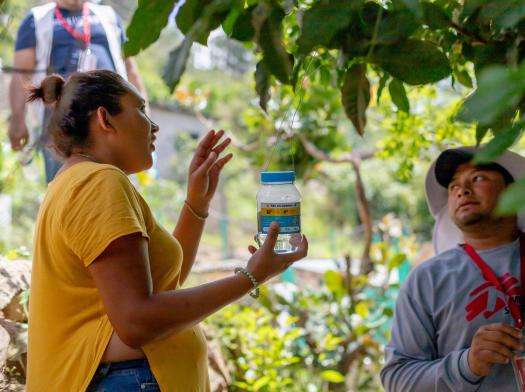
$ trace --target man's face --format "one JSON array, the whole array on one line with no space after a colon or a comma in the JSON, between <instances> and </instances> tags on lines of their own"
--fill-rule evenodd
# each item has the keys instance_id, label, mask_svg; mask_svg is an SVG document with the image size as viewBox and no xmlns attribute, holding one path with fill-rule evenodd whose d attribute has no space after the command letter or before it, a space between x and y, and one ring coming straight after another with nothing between
<instances>
[{"instance_id":1,"label":"man's face","mask_svg":"<svg viewBox=\"0 0 525 392\"><path fill-rule=\"evenodd\" d=\"M448 208L450 216L456 225L461 229L492 218L492 214L496 206L500 194L507 186L501 173L496 171L481 169L469 164L464 164L459 166L448 188Z\"/></svg>"},{"instance_id":2,"label":"man's face","mask_svg":"<svg viewBox=\"0 0 525 392\"><path fill-rule=\"evenodd\" d=\"M57 2L60 7L63 7L69 9L81 9L84 2L86 2L86 0L60 0Z\"/></svg>"}]
</instances>

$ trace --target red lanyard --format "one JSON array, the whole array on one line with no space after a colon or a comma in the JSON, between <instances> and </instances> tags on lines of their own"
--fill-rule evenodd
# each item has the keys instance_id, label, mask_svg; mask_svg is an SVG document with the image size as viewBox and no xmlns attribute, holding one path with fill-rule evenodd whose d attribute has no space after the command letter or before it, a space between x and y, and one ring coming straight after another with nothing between
<instances>
[{"instance_id":1,"label":"red lanyard","mask_svg":"<svg viewBox=\"0 0 525 392\"><path fill-rule=\"evenodd\" d=\"M61 12L58 5L56 6L55 11L55 16L62 26L71 36L80 41L84 42L85 47L89 46L91 39L91 28L89 18L89 7L87 1L83 5L83 12L82 16L83 26L83 33L80 33L74 29L74 27L69 24L64 17Z\"/></svg>"},{"instance_id":2,"label":"red lanyard","mask_svg":"<svg viewBox=\"0 0 525 392\"><path fill-rule=\"evenodd\" d=\"M523 328L525 324L522 316L520 304L515 302L510 296L507 289L492 270L474 249L471 245L465 244L461 244L463 248L480 270L485 280L491 283L500 291L504 293L509 297L507 303L510 313L514 320L517 328ZM520 302L523 300L525 292L525 236L522 232L520 236L520 274L521 284L520 291L522 298Z\"/></svg>"}]
</instances>

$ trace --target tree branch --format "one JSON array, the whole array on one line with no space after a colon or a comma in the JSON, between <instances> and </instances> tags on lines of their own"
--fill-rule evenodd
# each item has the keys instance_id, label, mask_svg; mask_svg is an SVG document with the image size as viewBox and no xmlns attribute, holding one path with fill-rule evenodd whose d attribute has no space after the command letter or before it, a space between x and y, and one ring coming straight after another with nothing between
<instances>
[{"instance_id":1,"label":"tree branch","mask_svg":"<svg viewBox=\"0 0 525 392\"><path fill-rule=\"evenodd\" d=\"M370 256L370 251L372 240L373 229L371 216L370 212L369 203L364 190L364 185L360 173L360 164L357 160L351 162L354 170L356 179L355 182L355 186L357 198L357 206L360 219L364 227L364 239L365 243L361 258L361 273L366 275L371 272L373 268Z\"/></svg>"},{"instance_id":2,"label":"tree branch","mask_svg":"<svg viewBox=\"0 0 525 392\"><path fill-rule=\"evenodd\" d=\"M340 157L336 158L332 157L323 151L319 149L302 134L298 133L294 136L297 136L301 142L307 153L318 160L333 163L351 163L369 159L375 155L376 150L370 150L358 151L345 154Z\"/></svg>"},{"instance_id":3,"label":"tree branch","mask_svg":"<svg viewBox=\"0 0 525 392\"><path fill-rule=\"evenodd\" d=\"M479 35L468 31L460 25L454 22L451 22L451 27L459 33L464 35L472 40L469 44L476 45L486 44L489 42L488 41Z\"/></svg>"},{"instance_id":4,"label":"tree branch","mask_svg":"<svg viewBox=\"0 0 525 392\"><path fill-rule=\"evenodd\" d=\"M319 160L334 163L350 163L354 170L356 179L355 182L355 187L357 198L357 206L360 219L364 227L364 237L365 243L361 259L361 274L369 274L373 268L370 256L370 251L372 240L373 224L370 212L369 203L364 189L364 185L360 173L360 164L362 160L371 158L375 155L375 150L356 152L349 153L339 158L333 158L323 151L319 149L302 134L296 134L303 145L308 154Z\"/></svg>"}]
</instances>

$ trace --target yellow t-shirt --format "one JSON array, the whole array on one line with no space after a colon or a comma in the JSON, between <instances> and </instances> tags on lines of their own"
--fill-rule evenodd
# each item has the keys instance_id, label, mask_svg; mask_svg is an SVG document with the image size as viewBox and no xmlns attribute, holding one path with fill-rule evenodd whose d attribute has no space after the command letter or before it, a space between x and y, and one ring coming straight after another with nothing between
<instances>
[{"instance_id":1,"label":"yellow t-shirt","mask_svg":"<svg viewBox=\"0 0 525 392\"><path fill-rule=\"evenodd\" d=\"M50 184L39 212L35 231L34 252L29 309L29 324L27 390L31 392L64 391L85 391L91 380L114 330L109 320L100 295L86 267L98 257L112 241L122 236L139 232L148 239L149 259L154 292L178 289L182 259L182 249L178 241L156 222L148 206L123 172L114 166L82 161L61 173ZM209 392L206 340L200 328L195 327L181 333L147 344L142 348L162 391L171 392Z\"/></svg>"}]
</instances>

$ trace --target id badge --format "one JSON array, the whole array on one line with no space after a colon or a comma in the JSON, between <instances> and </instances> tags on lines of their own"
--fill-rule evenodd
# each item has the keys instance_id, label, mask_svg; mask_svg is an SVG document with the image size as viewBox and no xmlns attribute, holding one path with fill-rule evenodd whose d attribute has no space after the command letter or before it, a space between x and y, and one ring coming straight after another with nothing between
<instances>
[{"instance_id":1,"label":"id badge","mask_svg":"<svg viewBox=\"0 0 525 392\"><path fill-rule=\"evenodd\" d=\"M78 72L85 72L95 70L97 66L97 58L91 49L87 48L81 52L78 62L77 69Z\"/></svg>"},{"instance_id":2,"label":"id badge","mask_svg":"<svg viewBox=\"0 0 525 392\"><path fill-rule=\"evenodd\" d=\"M519 352L514 355L512 359L512 363L514 371L515 379L516 383L518 387L518 391L522 392L525 391L525 352Z\"/></svg>"},{"instance_id":3,"label":"id badge","mask_svg":"<svg viewBox=\"0 0 525 392\"><path fill-rule=\"evenodd\" d=\"M518 388L517 391L521 392L525 392L525 350L514 350L513 353L514 354L511 359L512 366L513 368L515 381ZM520 342L522 345L525 344L525 336L524 334L525 330L521 329L521 335Z\"/></svg>"}]
</instances>

